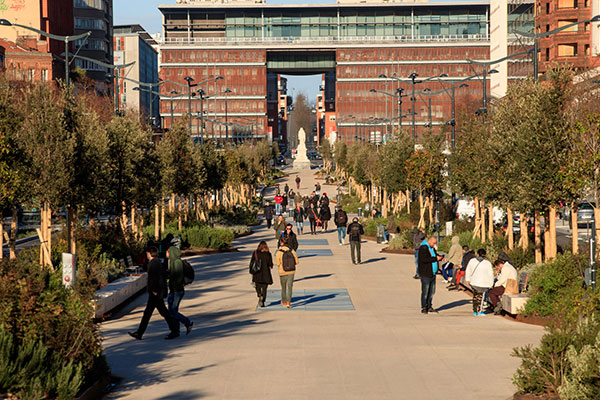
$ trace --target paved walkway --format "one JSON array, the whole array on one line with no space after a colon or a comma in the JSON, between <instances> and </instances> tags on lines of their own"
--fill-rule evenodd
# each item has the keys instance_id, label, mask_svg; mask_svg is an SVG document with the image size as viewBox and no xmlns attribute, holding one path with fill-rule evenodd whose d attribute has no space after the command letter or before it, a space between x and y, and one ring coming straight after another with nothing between
<instances>
[{"instance_id":1,"label":"paved walkway","mask_svg":"<svg viewBox=\"0 0 600 400\"><path fill-rule=\"evenodd\" d=\"M413 256L378 253L382 246L372 242L363 242L363 265L353 266L349 258L349 246L338 246L335 231L317 236L303 235L300 239L327 239L327 246L313 242L300 246L309 253L300 259L294 285L297 309L287 310L277 307L279 283L275 270L266 310L256 310L257 299L248 274L248 259L260 240L267 239L271 250L275 249L274 233L263 225L254 234L234 242L240 252L190 258L196 270L196 281L187 288L181 311L195 322L193 333L171 341L162 340L167 333L166 324L156 312L142 341L134 341L126 332L136 329L147 297L141 295L117 318L102 325L106 355L114 374L124 379L108 397L118 399L346 399L508 399L515 391L510 379L520 361L509 356L513 347L538 342L543 332L541 328L491 316L473 317L469 298L464 294L445 291L439 279L434 304L440 314L421 315L419 301L420 283L412 278L414 266ZM301 194L309 193L315 186L311 171L302 171ZM312 255L310 250L329 248L332 256ZM323 186L323 190L333 198L335 186ZM290 187L294 186L295 174L289 174Z\"/></svg>"}]
</instances>

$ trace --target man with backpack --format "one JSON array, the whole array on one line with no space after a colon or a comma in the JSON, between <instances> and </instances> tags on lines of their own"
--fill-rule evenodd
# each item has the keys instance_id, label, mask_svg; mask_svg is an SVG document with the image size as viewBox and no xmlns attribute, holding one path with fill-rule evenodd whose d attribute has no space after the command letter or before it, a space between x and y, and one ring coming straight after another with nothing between
<instances>
[{"instance_id":1,"label":"man with backpack","mask_svg":"<svg viewBox=\"0 0 600 400\"><path fill-rule=\"evenodd\" d=\"M336 225L338 234L338 238L340 246L343 246L346 236L346 227L348 220L347 213L343 210L341 206L339 206L335 213L334 217L334 221Z\"/></svg>"},{"instance_id":2,"label":"man with backpack","mask_svg":"<svg viewBox=\"0 0 600 400\"><path fill-rule=\"evenodd\" d=\"M179 312L179 305L185 294L184 287L185 282L184 269L184 262L181 258L181 250L175 246L171 246L166 253L168 260L169 282L169 293L167 303L169 312L174 319L183 324L186 328L186 335L191 332L193 324L188 318Z\"/></svg>"},{"instance_id":3,"label":"man with backpack","mask_svg":"<svg viewBox=\"0 0 600 400\"><path fill-rule=\"evenodd\" d=\"M293 284L296 267L298 263L298 258L295 251L290 248L289 238L283 236L279 242L280 246L276 254L276 259L275 263L278 267L278 271L280 276L281 288L281 303L283 307L291 308L291 304Z\"/></svg>"},{"instance_id":4,"label":"man with backpack","mask_svg":"<svg viewBox=\"0 0 600 400\"><path fill-rule=\"evenodd\" d=\"M347 228L347 233L349 236L352 264L356 265L361 263L361 237L364 233L363 226L358 222L358 218L354 217L352 222ZM356 257L354 256L356 252Z\"/></svg>"},{"instance_id":5,"label":"man with backpack","mask_svg":"<svg viewBox=\"0 0 600 400\"><path fill-rule=\"evenodd\" d=\"M298 242L296 234L292 231L292 224L288 223L285 230L283 231L282 236L284 238L288 238L289 246L292 250L296 251L298 248Z\"/></svg>"},{"instance_id":6,"label":"man with backpack","mask_svg":"<svg viewBox=\"0 0 600 400\"><path fill-rule=\"evenodd\" d=\"M163 298L166 296L166 283L164 275L164 270L161 262L158 256L158 250L154 245L146 250L147 259L149 260L147 270L147 284L148 298L146 307L144 311L142 319L137 330L132 332L128 332L129 335L138 340L142 340L144 334L154 310L157 308L160 314L168 324L170 331L169 335L164 338L168 340L179 337L179 323L170 314L165 306Z\"/></svg>"}]
</instances>

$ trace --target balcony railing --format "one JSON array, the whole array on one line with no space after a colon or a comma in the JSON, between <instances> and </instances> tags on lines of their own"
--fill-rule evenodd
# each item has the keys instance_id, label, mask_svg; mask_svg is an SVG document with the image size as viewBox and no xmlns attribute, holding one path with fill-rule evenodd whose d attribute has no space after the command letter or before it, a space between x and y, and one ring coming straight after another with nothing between
<instances>
[{"instance_id":1,"label":"balcony railing","mask_svg":"<svg viewBox=\"0 0 600 400\"><path fill-rule=\"evenodd\" d=\"M405 36L400 35L394 36L339 36L317 37L215 37L190 38L164 38L161 44L168 45L211 45L234 44L284 44L327 43L331 44L340 43L388 43L392 42L411 43L436 42L464 42L489 41L489 35L485 34L465 34L461 35L427 35Z\"/></svg>"}]
</instances>

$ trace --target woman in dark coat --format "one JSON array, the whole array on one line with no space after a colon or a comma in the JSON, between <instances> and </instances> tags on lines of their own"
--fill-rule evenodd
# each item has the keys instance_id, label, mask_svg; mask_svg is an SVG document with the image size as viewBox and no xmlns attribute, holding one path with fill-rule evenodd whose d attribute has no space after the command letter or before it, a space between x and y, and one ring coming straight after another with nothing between
<instances>
[{"instance_id":1,"label":"woman in dark coat","mask_svg":"<svg viewBox=\"0 0 600 400\"><path fill-rule=\"evenodd\" d=\"M267 244L265 241L261 241L258 246L257 250L252 254L251 263L257 259L260 263L260 269L257 273L252 275L252 281L255 285L256 292L259 299L258 304L260 307L264 307L267 295L267 286L273 284L271 272L273 265L272 257Z\"/></svg>"},{"instance_id":2,"label":"woman in dark coat","mask_svg":"<svg viewBox=\"0 0 600 400\"><path fill-rule=\"evenodd\" d=\"M322 223L323 231L327 231L328 226L328 222L331 218L331 211L328 205L324 204L323 203L320 209L320 219Z\"/></svg>"},{"instance_id":3,"label":"woman in dark coat","mask_svg":"<svg viewBox=\"0 0 600 400\"><path fill-rule=\"evenodd\" d=\"M310 207L305 210L306 215L309 220L311 233L312 235L316 235L317 222L319 219L319 212L318 210L314 204L310 204Z\"/></svg>"}]
</instances>

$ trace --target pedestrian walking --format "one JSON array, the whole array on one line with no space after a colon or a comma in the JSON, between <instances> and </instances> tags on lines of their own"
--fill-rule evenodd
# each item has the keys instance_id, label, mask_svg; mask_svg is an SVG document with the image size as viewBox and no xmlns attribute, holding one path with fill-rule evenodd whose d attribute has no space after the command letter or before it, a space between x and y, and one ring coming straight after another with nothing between
<instances>
[{"instance_id":1,"label":"pedestrian walking","mask_svg":"<svg viewBox=\"0 0 600 400\"><path fill-rule=\"evenodd\" d=\"M294 194L294 204L297 205L299 204L300 205L303 207L303 198L299 192Z\"/></svg>"},{"instance_id":2,"label":"pedestrian walking","mask_svg":"<svg viewBox=\"0 0 600 400\"><path fill-rule=\"evenodd\" d=\"M485 316L484 309L484 296L488 289L493 286L494 278L492 263L484 257L486 257L486 249L479 249L477 252L477 256L469 261L466 270L465 278L467 286L470 285L473 290L473 314L476 316Z\"/></svg>"},{"instance_id":3,"label":"pedestrian walking","mask_svg":"<svg viewBox=\"0 0 600 400\"><path fill-rule=\"evenodd\" d=\"M328 228L328 223L331 218L331 211L328 204L322 203L319 213L319 217L321 221L322 225L322 229L325 233L326 232Z\"/></svg>"},{"instance_id":4,"label":"pedestrian walking","mask_svg":"<svg viewBox=\"0 0 600 400\"><path fill-rule=\"evenodd\" d=\"M421 230L417 228L414 228L412 234L415 252L415 261L416 271L414 276L412 277L415 279L419 279L419 265L418 260L419 250L423 241L426 237L425 233Z\"/></svg>"},{"instance_id":5,"label":"pedestrian walking","mask_svg":"<svg viewBox=\"0 0 600 400\"><path fill-rule=\"evenodd\" d=\"M358 222L358 218L354 217L352 223L348 225L347 229L347 233L349 237L351 255L352 263L356 265L361 263L361 235L364 235L364 230L362 225Z\"/></svg>"},{"instance_id":6,"label":"pedestrian walking","mask_svg":"<svg viewBox=\"0 0 600 400\"><path fill-rule=\"evenodd\" d=\"M294 208L296 203L295 200L296 195L292 188L291 190L290 188L290 190L288 194L289 207Z\"/></svg>"},{"instance_id":7,"label":"pedestrian walking","mask_svg":"<svg viewBox=\"0 0 600 400\"><path fill-rule=\"evenodd\" d=\"M163 300L167 293L167 288L163 266L161 262L158 258L158 250L154 245L146 250L146 256L149 261L147 269L147 287L148 295L147 304L141 321L137 330L132 332L128 332L129 335L138 340L141 340L144 334L154 310L157 309L169 326L170 333L164 338L168 340L173 339L179 336L179 323L171 316L166 307Z\"/></svg>"},{"instance_id":8,"label":"pedestrian walking","mask_svg":"<svg viewBox=\"0 0 600 400\"><path fill-rule=\"evenodd\" d=\"M303 207L305 211L306 213L310 207L311 204L310 199L308 196L305 196L303 199Z\"/></svg>"},{"instance_id":9,"label":"pedestrian walking","mask_svg":"<svg viewBox=\"0 0 600 400\"><path fill-rule=\"evenodd\" d=\"M346 231L348 219L347 213L342 209L342 206L338 206L336 213L335 211L334 221L336 225L338 234L338 240L340 245L343 245L346 237Z\"/></svg>"},{"instance_id":10,"label":"pedestrian walking","mask_svg":"<svg viewBox=\"0 0 600 400\"><path fill-rule=\"evenodd\" d=\"M282 234L282 237L288 239L288 245L292 250L297 251L298 247L298 242L296 234L294 233L292 229L293 227L291 223L286 224L286 228Z\"/></svg>"},{"instance_id":11,"label":"pedestrian walking","mask_svg":"<svg viewBox=\"0 0 600 400\"><path fill-rule=\"evenodd\" d=\"M436 311L432 306L432 299L436 289L436 276L438 269L438 263L444 258L436 253L435 247L437 243L437 239L435 236L431 236L428 240L423 240L418 251L418 272L421 282L421 312L425 314Z\"/></svg>"},{"instance_id":12,"label":"pedestrian walking","mask_svg":"<svg viewBox=\"0 0 600 400\"><path fill-rule=\"evenodd\" d=\"M275 212L277 215L281 214L282 210L281 209L283 200L283 196L281 196L278 192L274 198L275 206Z\"/></svg>"},{"instance_id":13,"label":"pedestrian walking","mask_svg":"<svg viewBox=\"0 0 600 400\"><path fill-rule=\"evenodd\" d=\"M319 219L318 215L318 211L315 206L316 205L311 203L309 207L306 212L307 215L309 220L311 234L316 236L316 230Z\"/></svg>"},{"instance_id":14,"label":"pedestrian walking","mask_svg":"<svg viewBox=\"0 0 600 400\"><path fill-rule=\"evenodd\" d=\"M278 241L280 240L284 230L285 230L286 223L285 219L283 215L279 214L274 224L274 225L273 229L275 230L276 240Z\"/></svg>"},{"instance_id":15,"label":"pedestrian walking","mask_svg":"<svg viewBox=\"0 0 600 400\"><path fill-rule=\"evenodd\" d=\"M286 183L284 187L284 194L287 195L289 191L289 187L287 183Z\"/></svg>"},{"instance_id":16,"label":"pedestrian walking","mask_svg":"<svg viewBox=\"0 0 600 400\"><path fill-rule=\"evenodd\" d=\"M321 187L319 183L317 182L315 185L315 192L317 196L320 196Z\"/></svg>"},{"instance_id":17,"label":"pedestrian walking","mask_svg":"<svg viewBox=\"0 0 600 400\"><path fill-rule=\"evenodd\" d=\"M300 203L296 203L296 209L295 207L293 217L297 228L297 232L298 232L303 235L303 230L304 220L306 216L304 209L302 208Z\"/></svg>"},{"instance_id":18,"label":"pedestrian walking","mask_svg":"<svg viewBox=\"0 0 600 400\"><path fill-rule=\"evenodd\" d=\"M264 307L267 296L267 286L273 284L273 281L271 271L273 264L272 256L266 242L265 241L261 241L251 258L250 267L250 272L252 275L252 281L255 286L258 298L258 307Z\"/></svg>"},{"instance_id":19,"label":"pedestrian walking","mask_svg":"<svg viewBox=\"0 0 600 400\"><path fill-rule=\"evenodd\" d=\"M167 301L169 312L174 319L185 326L187 335L192 331L193 322L187 317L179 312L179 307L185 293L184 286L184 275L183 262L181 258L182 251L176 246L170 246L166 253L166 256L168 260L169 282L169 293Z\"/></svg>"},{"instance_id":20,"label":"pedestrian walking","mask_svg":"<svg viewBox=\"0 0 600 400\"><path fill-rule=\"evenodd\" d=\"M316 207L318 206L319 202L319 195L314 191L313 190L309 199L310 203Z\"/></svg>"},{"instance_id":21,"label":"pedestrian walking","mask_svg":"<svg viewBox=\"0 0 600 400\"><path fill-rule=\"evenodd\" d=\"M298 174L295 179L296 184L297 188L298 191L300 189L300 185L301 179Z\"/></svg>"},{"instance_id":22,"label":"pedestrian walking","mask_svg":"<svg viewBox=\"0 0 600 400\"><path fill-rule=\"evenodd\" d=\"M272 205L271 205L268 200L265 204L264 210L263 211L264 217L267 222L267 228L270 229L272 224L272 220L274 213L274 209Z\"/></svg>"},{"instance_id":23,"label":"pedestrian walking","mask_svg":"<svg viewBox=\"0 0 600 400\"><path fill-rule=\"evenodd\" d=\"M286 211L288 203L288 197L285 193L282 197L281 207L282 209L282 213L284 213Z\"/></svg>"},{"instance_id":24,"label":"pedestrian walking","mask_svg":"<svg viewBox=\"0 0 600 400\"><path fill-rule=\"evenodd\" d=\"M281 303L283 307L291 308L293 284L296 267L299 264L297 255L295 251L289 247L289 242L286 237L282 237L279 243L279 248L276 254L276 263L280 277L281 289Z\"/></svg>"},{"instance_id":25,"label":"pedestrian walking","mask_svg":"<svg viewBox=\"0 0 600 400\"><path fill-rule=\"evenodd\" d=\"M331 205L330 204L330 200L327 196L327 193L323 193L323 197L322 195L319 201L320 206L326 205L327 206Z\"/></svg>"}]
</instances>

